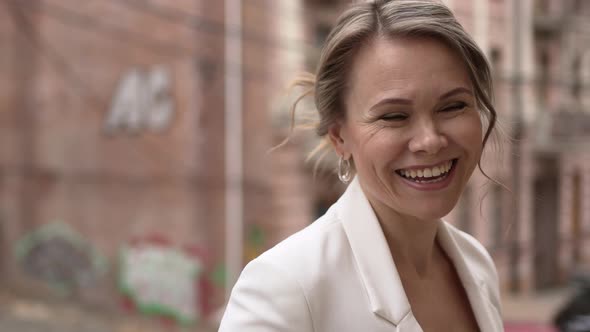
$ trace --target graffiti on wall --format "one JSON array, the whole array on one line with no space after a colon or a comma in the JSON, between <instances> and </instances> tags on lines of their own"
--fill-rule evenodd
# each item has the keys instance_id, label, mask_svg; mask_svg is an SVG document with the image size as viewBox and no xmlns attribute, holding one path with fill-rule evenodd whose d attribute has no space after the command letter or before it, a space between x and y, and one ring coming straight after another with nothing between
<instances>
[{"instance_id":1,"label":"graffiti on wall","mask_svg":"<svg viewBox=\"0 0 590 332\"><path fill-rule=\"evenodd\" d=\"M171 93L172 78L169 70L162 66L156 66L148 69L133 68L126 73L121 80L115 94L110 111L104 123L104 128L107 133L112 133L118 130L126 131L135 134L143 130L160 131L164 130L170 126L174 113L174 105Z\"/></svg>"},{"instance_id":2,"label":"graffiti on wall","mask_svg":"<svg viewBox=\"0 0 590 332\"><path fill-rule=\"evenodd\" d=\"M123 303L128 309L134 310L145 314L164 318L183 325L191 325L205 317L214 310L211 301L213 292L226 288L226 265L222 262L212 262L207 252L202 248L194 245L184 246L175 245L172 241L159 234L153 234L145 237L132 239L129 243L121 248L119 287L124 296ZM262 228L256 225L248 225L246 229L246 236L244 246L244 258L246 263L255 258L265 250L266 237Z\"/></svg>"},{"instance_id":3,"label":"graffiti on wall","mask_svg":"<svg viewBox=\"0 0 590 332\"><path fill-rule=\"evenodd\" d=\"M26 273L34 278L45 282L55 289L66 294L77 288L91 286L102 275L106 272L107 260L101 255L80 235L63 223L51 223L43 226L27 235L17 242L15 249L16 258L22 268Z\"/></svg>"},{"instance_id":4,"label":"graffiti on wall","mask_svg":"<svg viewBox=\"0 0 590 332\"><path fill-rule=\"evenodd\" d=\"M196 247L176 247L162 237L158 236L152 236L144 239L136 239L121 248L120 263L120 278L119 285L127 303L133 308L142 313L161 317L170 318L182 325L191 325L200 319L208 310L206 300L209 295L205 270L204 252Z\"/></svg>"},{"instance_id":5,"label":"graffiti on wall","mask_svg":"<svg viewBox=\"0 0 590 332\"><path fill-rule=\"evenodd\" d=\"M246 262L248 262L259 256L263 252L265 248L265 235L263 230L260 226L252 224L246 228L246 240L244 244L244 258Z\"/></svg>"}]
</instances>

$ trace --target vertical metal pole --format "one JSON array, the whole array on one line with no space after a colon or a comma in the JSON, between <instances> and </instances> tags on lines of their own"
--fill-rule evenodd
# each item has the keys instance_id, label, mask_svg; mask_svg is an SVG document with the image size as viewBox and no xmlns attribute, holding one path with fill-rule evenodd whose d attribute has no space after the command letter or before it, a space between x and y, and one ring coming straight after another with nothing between
<instances>
[{"instance_id":1,"label":"vertical metal pole","mask_svg":"<svg viewBox=\"0 0 590 332\"><path fill-rule=\"evenodd\" d=\"M513 61L512 86L512 121L514 126L512 135L514 140L512 148L512 156L511 160L513 200L512 211L512 225L510 253L510 291L517 292L520 288L519 280L520 278L519 268L521 263L520 256L520 246L519 239L522 225L519 225L520 218L521 188L521 154L522 150L521 146L522 132L522 81L522 65L521 61L522 49L522 29L520 25L522 10L522 0L513 0L512 4L513 18L512 16L513 32Z\"/></svg>"},{"instance_id":2,"label":"vertical metal pole","mask_svg":"<svg viewBox=\"0 0 590 332\"><path fill-rule=\"evenodd\" d=\"M242 268L243 246L243 158L242 143L243 139L242 102L242 5L241 0L225 0L225 23L226 27L225 38L225 159L226 181L225 211L226 223L226 240L225 249L227 273L226 280L226 298L227 300Z\"/></svg>"}]
</instances>

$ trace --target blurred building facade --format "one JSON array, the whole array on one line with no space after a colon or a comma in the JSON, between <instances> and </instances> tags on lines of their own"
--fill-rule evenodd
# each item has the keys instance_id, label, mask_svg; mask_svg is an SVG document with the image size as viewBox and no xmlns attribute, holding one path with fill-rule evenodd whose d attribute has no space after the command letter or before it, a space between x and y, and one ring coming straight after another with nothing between
<instances>
[{"instance_id":1,"label":"blurred building facade","mask_svg":"<svg viewBox=\"0 0 590 332\"><path fill-rule=\"evenodd\" d=\"M590 221L588 189L589 177L582 175L589 166L590 150L586 147L589 138L588 123L590 116L588 106L583 97L588 88L586 76L590 69L581 59L588 56L590 48L589 27L584 22L590 15L589 4L582 1L480 1L469 2L453 1L449 4L455 9L459 18L487 53L494 70L496 89L496 100L501 122L510 139L499 153L489 155L484 161L484 169L490 169L490 175L510 188L512 193L492 183L483 186L485 179L476 177L468 190L472 197L469 205L481 200L482 205L478 212L460 205L453 215L458 223L484 242L496 260L504 289L516 291L535 291L563 285L576 271L586 269L588 262L587 250L588 240L584 240L587 226ZM473 9L472 19L465 18L469 4Z\"/></svg>"},{"instance_id":2,"label":"blurred building facade","mask_svg":"<svg viewBox=\"0 0 590 332\"><path fill-rule=\"evenodd\" d=\"M590 15L590 4L583 1L533 0L445 0L446 4L453 10L461 23L485 52L492 67L495 81L496 106L499 114L499 134L492 139L483 157L482 168L494 181L487 180L480 172L476 172L459 204L446 219L475 236L484 243L495 259L499 271L503 289L507 291L532 292L562 285L577 271L587 269L589 263L588 242L585 235L590 224L590 181L585 171L590 167L590 126L589 90L590 60L590 26L586 23ZM311 1L305 1L307 22L305 30L310 39L323 40L335 17L331 14L346 6L347 1ZM318 207L336 196L333 191L316 190L315 211L323 211ZM308 56L312 65L318 53L310 52ZM326 189L326 184L320 181L318 187Z\"/></svg>"},{"instance_id":3,"label":"blurred building facade","mask_svg":"<svg viewBox=\"0 0 590 332\"><path fill-rule=\"evenodd\" d=\"M157 12L130 7L114 2L8 2L3 2L2 19L2 112L1 195L3 276L8 283L27 288L37 284L40 293L45 283L34 275L23 272L20 262L14 262L15 244L45 224L64 224L75 231L96 251L108 258L110 268L94 282L78 285L74 291L81 300L116 309L120 303L116 288L118 268L117 259L121 246L137 238L158 236L180 246L189 244L206 248L213 261L217 259L217 244L223 241L223 223L208 222L223 219L223 163L223 153L208 141L223 140L222 113L202 111L209 109L217 110L223 103L223 67L216 63L215 57L223 50L223 39L170 21ZM206 2L183 1L169 10L190 15L207 12L213 20L223 14L222 8L209 8Z\"/></svg>"},{"instance_id":4,"label":"blurred building facade","mask_svg":"<svg viewBox=\"0 0 590 332\"><path fill-rule=\"evenodd\" d=\"M0 234L2 281L8 285L45 291L43 283L23 270L14 253L15 244L44 225L61 222L74 230L110 262L108 271L92 282L81 284L74 293L80 301L118 308L117 259L121 247L137 238L157 236L178 247L198 247L204 271L222 280L209 293L213 307L223 304L223 280L226 256L226 194L229 187L226 179L225 82L237 72L241 73L243 121L242 150L244 244L240 252L245 262L292 233L308 225L334 201L343 188L336 182L330 158L314 178L314 165L305 162L306 155L317 141L298 134L285 146L268 155L268 149L280 143L289 133L289 100L285 87L301 70L313 70L321 43L347 0L255 0L242 2L242 23L225 22L224 1L187 0L175 1L48 1L5 1L0 16L0 207ZM504 144L503 150L485 154L483 168L491 177L511 188L518 179L514 194L477 174L449 219L481 240L495 257L504 289L531 291L562 284L570 272L589 263L590 199L590 152L588 146L590 131L590 27L585 23L590 15L590 2L567 0L446 0L448 4L486 52L494 69L498 110L507 135L519 134L518 145ZM234 63L223 61L227 37L242 40L242 55L236 54Z\"/></svg>"},{"instance_id":5,"label":"blurred building facade","mask_svg":"<svg viewBox=\"0 0 590 332\"><path fill-rule=\"evenodd\" d=\"M122 303L118 288L120 268L118 259L122 247L141 239L156 239L175 248L196 248L203 273L211 281L206 292L209 309L221 306L224 298L226 221L225 124L224 106L227 101L224 91L227 78L242 73L243 134L240 138L243 151L243 185L244 261L262 252L264 243L276 241L308 221L303 172L297 172L303 162L291 157L269 159L267 152L275 140L269 112L286 86L286 79L302 69L305 51L295 29L281 17L293 8L281 2L250 2L243 5L242 28L225 22L224 1L185 0L180 1L91 1L81 4L75 1L4 1L0 13L1 76L0 115L0 208L3 285L36 293L53 294L56 283L67 284L72 297L80 301L119 311ZM44 279L25 269L15 253L23 240L50 224L64 225L109 262L106 271L90 281L72 282L77 276L48 276ZM242 54L224 62L226 38L242 38ZM68 257L51 257L67 265Z\"/></svg>"}]
</instances>

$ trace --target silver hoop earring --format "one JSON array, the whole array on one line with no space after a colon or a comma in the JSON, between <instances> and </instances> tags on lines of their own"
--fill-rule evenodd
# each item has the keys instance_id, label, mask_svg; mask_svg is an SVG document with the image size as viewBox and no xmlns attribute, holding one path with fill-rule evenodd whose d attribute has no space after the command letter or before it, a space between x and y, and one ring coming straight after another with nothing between
<instances>
[{"instance_id":1,"label":"silver hoop earring","mask_svg":"<svg viewBox=\"0 0 590 332\"><path fill-rule=\"evenodd\" d=\"M351 168L350 159L344 159L341 155L338 164L338 177L341 182L345 184L346 184L351 181L352 175Z\"/></svg>"}]
</instances>

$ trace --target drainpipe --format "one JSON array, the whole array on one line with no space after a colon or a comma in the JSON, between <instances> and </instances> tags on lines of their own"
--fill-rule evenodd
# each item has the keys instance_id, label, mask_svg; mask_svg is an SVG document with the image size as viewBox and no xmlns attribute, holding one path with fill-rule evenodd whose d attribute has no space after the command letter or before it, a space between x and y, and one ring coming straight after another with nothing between
<instances>
[{"instance_id":1,"label":"drainpipe","mask_svg":"<svg viewBox=\"0 0 590 332\"><path fill-rule=\"evenodd\" d=\"M242 268L243 246L243 158L242 143L243 139L242 104L242 0L225 0L225 7L225 134L225 194L225 214L226 222L225 229L226 235L225 242L225 252L227 273L226 278L226 299L229 299L230 294Z\"/></svg>"}]
</instances>

